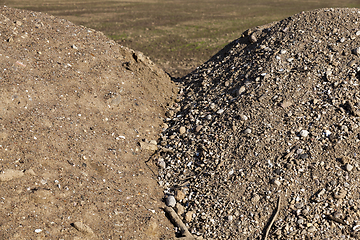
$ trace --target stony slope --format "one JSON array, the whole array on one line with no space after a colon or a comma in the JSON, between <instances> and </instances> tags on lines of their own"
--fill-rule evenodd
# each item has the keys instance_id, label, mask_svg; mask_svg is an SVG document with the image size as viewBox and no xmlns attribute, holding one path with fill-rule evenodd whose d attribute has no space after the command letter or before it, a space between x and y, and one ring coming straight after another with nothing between
<instances>
[{"instance_id":1,"label":"stony slope","mask_svg":"<svg viewBox=\"0 0 360 240\"><path fill-rule=\"evenodd\" d=\"M165 119L167 127L163 132L160 144L165 149L156 160L159 166L159 183L164 189L168 203L173 204L172 198L173 194L177 201L175 208L193 234L208 239L259 239L266 236L266 229L281 195L279 215L271 229L268 239L327 239L355 237L360 228L359 193L359 101L360 9L322 9L309 12L303 12L278 22L246 31L243 36L231 43L207 62L184 78L181 102L170 108Z\"/></svg>"},{"instance_id":2,"label":"stony slope","mask_svg":"<svg viewBox=\"0 0 360 240\"><path fill-rule=\"evenodd\" d=\"M106 37L100 32L45 14L2 7L0 11L0 72L0 198L0 239L148 239L171 238L171 233L166 229L171 227L160 207L161 193L145 162L150 155L139 148L138 141L156 139L159 131L164 107L176 90L166 74L141 53L120 46Z\"/></svg>"}]
</instances>

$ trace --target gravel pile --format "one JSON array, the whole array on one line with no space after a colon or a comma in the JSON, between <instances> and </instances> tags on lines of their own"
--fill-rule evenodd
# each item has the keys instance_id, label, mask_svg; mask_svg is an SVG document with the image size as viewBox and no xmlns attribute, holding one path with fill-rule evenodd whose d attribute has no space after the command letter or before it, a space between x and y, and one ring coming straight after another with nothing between
<instances>
[{"instance_id":1,"label":"gravel pile","mask_svg":"<svg viewBox=\"0 0 360 240\"><path fill-rule=\"evenodd\" d=\"M136 145L142 139L154 139L160 130L161 120L158 115L166 110L160 107L172 98L174 86L167 74L141 53L119 45L100 32L43 13L0 7L0 210L0 239L169 239L168 229L170 225L160 207L161 192L144 162L150 156Z\"/></svg>"},{"instance_id":2,"label":"gravel pile","mask_svg":"<svg viewBox=\"0 0 360 240\"><path fill-rule=\"evenodd\" d=\"M266 236L266 231L281 195L279 213L269 232L268 239L328 239L357 237L360 229L359 167L359 139L360 95L359 91L360 67L359 63L360 47L360 9L322 9L309 12L303 12L278 22L248 30L238 39L232 42L216 55L183 79L184 83L178 102L169 107L159 144L162 150L156 159L159 166L158 183L164 188L166 203L174 208L194 236L200 236L206 239L258 239Z\"/></svg>"}]
</instances>

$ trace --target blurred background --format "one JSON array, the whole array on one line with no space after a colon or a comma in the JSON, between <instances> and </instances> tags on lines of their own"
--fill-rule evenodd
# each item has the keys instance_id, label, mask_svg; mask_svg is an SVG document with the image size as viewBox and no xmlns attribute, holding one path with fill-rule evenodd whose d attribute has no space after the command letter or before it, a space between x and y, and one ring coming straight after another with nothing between
<instances>
[{"instance_id":1,"label":"blurred background","mask_svg":"<svg viewBox=\"0 0 360 240\"><path fill-rule=\"evenodd\" d=\"M81 0L0 0L0 4L5 6L43 12L69 20L76 24L81 25L101 31L110 38L122 45L142 52L162 67L173 77L181 77L204 62L230 42L240 37L245 30L252 27L283 19L299 12L320 8L332 8L339 7L360 8L360 0L250 0L135 0L107 0L103 1Z\"/></svg>"}]
</instances>

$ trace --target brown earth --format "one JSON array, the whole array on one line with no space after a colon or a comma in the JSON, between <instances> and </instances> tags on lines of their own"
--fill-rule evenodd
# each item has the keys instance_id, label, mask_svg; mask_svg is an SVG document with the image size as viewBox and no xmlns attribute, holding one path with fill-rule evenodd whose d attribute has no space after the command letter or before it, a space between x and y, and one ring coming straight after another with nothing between
<instances>
[{"instance_id":1,"label":"brown earth","mask_svg":"<svg viewBox=\"0 0 360 240\"><path fill-rule=\"evenodd\" d=\"M0 90L0 204L1 208L0 225L0 239L170 239L173 235L172 226L161 209L162 192L158 187L151 169L152 165L146 163L152 151L141 149L138 142L146 141L150 147L157 147L148 141L157 140L165 105L174 99L177 88L166 74L141 53L116 44L102 33L46 14L2 7L0 18L0 57L1 61Z\"/></svg>"}]
</instances>

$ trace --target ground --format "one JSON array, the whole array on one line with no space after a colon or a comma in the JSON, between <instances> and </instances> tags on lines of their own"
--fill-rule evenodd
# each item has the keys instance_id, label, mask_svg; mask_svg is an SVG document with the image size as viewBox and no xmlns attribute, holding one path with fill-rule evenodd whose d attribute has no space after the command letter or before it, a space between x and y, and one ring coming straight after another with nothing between
<instances>
[{"instance_id":1,"label":"ground","mask_svg":"<svg viewBox=\"0 0 360 240\"><path fill-rule=\"evenodd\" d=\"M108 37L128 47L142 52L174 77L181 77L193 70L212 56L226 45L235 39L239 38L246 29L286 18L298 12L327 7L360 7L359 1L353 0L335 1L337 0L321 1L300 0L296 1L282 0L271 1L257 0L253 1L239 0L224 1L220 0L207 1L203 0L197 1L186 0L184 1L168 0L154 1L150 0L128 1L80 1L68 0L64 1L20 0L1 0L0 4L13 7L48 13L71 21L79 25L83 25L103 32Z\"/></svg>"},{"instance_id":2,"label":"ground","mask_svg":"<svg viewBox=\"0 0 360 240\"><path fill-rule=\"evenodd\" d=\"M166 110L177 111L185 106L178 102L178 89L162 69L167 71L174 78L184 75L208 59L229 42L238 38L246 28L281 19L300 11L324 6L315 2L278 3L269 5L253 2L246 8L233 2L222 3L214 1L209 4L204 2L176 4L172 2L102 2L101 7L92 2L50 3L16 1L2 2L7 5L26 9L46 12L72 21L61 20L50 15L2 8L1 24L1 92L0 145L2 199L1 238L64 239L114 238L133 239L169 239L174 237L175 230L163 212L163 188L159 186L157 158L152 157L158 146L154 142L160 143L158 134L167 127L163 124ZM356 6L356 2L341 2L343 6ZM145 54L129 49L126 46L145 52ZM267 220L267 216L259 215L261 220ZM244 198L249 204L254 199ZM90 27L76 26L72 22ZM328 1L327 5L339 6ZM157 65L145 56L150 56ZM267 211L274 206L267 205Z\"/></svg>"},{"instance_id":3,"label":"ground","mask_svg":"<svg viewBox=\"0 0 360 240\"><path fill-rule=\"evenodd\" d=\"M141 53L116 44L101 33L46 14L1 7L1 75L0 154L1 172L0 177L1 191L1 239L160 239L169 239L173 235L172 226L161 209L163 195L156 181L156 168L152 161L146 163L153 151L140 146L140 142L155 146L149 141L158 139L166 104L176 99L177 89L167 74Z\"/></svg>"}]
</instances>

